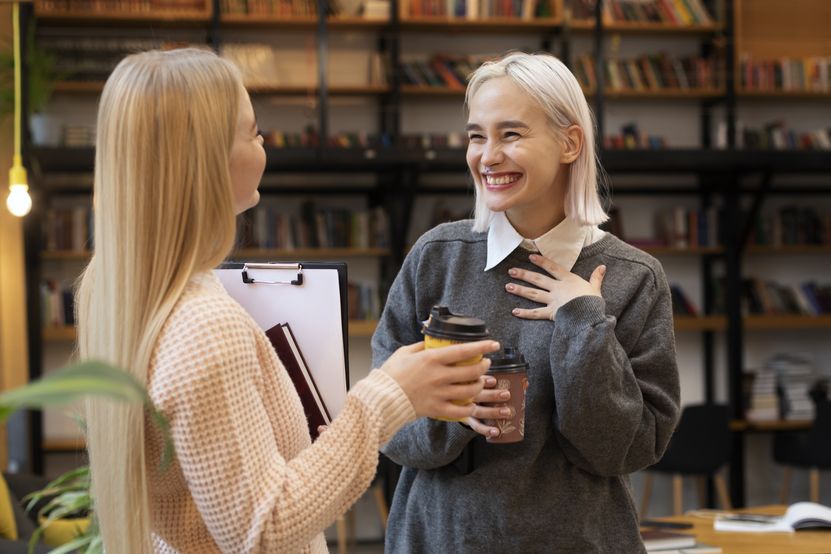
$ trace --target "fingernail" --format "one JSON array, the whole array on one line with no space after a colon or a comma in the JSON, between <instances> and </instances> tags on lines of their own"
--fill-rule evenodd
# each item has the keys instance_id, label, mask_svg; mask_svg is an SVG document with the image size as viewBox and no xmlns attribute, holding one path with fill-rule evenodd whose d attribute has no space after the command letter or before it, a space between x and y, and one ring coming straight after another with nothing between
<instances>
[{"instance_id":1,"label":"fingernail","mask_svg":"<svg viewBox=\"0 0 831 554\"><path fill-rule=\"evenodd\" d=\"M499 432L498 430L494 429L493 429L489 431L489 435L493 437L494 437L498 436Z\"/></svg>"},{"instance_id":2,"label":"fingernail","mask_svg":"<svg viewBox=\"0 0 831 554\"><path fill-rule=\"evenodd\" d=\"M501 346L499 342L497 341L492 341L491 346L491 347L493 350L497 350L501 348Z\"/></svg>"},{"instance_id":3,"label":"fingernail","mask_svg":"<svg viewBox=\"0 0 831 554\"><path fill-rule=\"evenodd\" d=\"M506 284L506 289L509 291L513 291L514 289L514 285L509 283L510 284Z\"/></svg>"},{"instance_id":4,"label":"fingernail","mask_svg":"<svg viewBox=\"0 0 831 554\"><path fill-rule=\"evenodd\" d=\"M605 274L607 269L605 265L603 265L602 267L601 265L601 270L600 270L602 275Z\"/></svg>"},{"instance_id":5,"label":"fingernail","mask_svg":"<svg viewBox=\"0 0 831 554\"><path fill-rule=\"evenodd\" d=\"M489 386L497 384L496 383L496 379L493 377L488 376L488 377L485 378L485 384Z\"/></svg>"},{"instance_id":6,"label":"fingernail","mask_svg":"<svg viewBox=\"0 0 831 554\"><path fill-rule=\"evenodd\" d=\"M499 414L503 416L510 416L511 414L511 410L508 408L502 408L504 409L500 409Z\"/></svg>"},{"instance_id":7,"label":"fingernail","mask_svg":"<svg viewBox=\"0 0 831 554\"><path fill-rule=\"evenodd\" d=\"M512 314L517 315L519 315L520 311L518 308L516 308L512 310Z\"/></svg>"},{"instance_id":8,"label":"fingernail","mask_svg":"<svg viewBox=\"0 0 831 554\"><path fill-rule=\"evenodd\" d=\"M514 276L519 272L516 269L512 268L513 269L509 269L509 275Z\"/></svg>"},{"instance_id":9,"label":"fingernail","mask_svg":"<svg viewBox=\"0 0 831 554\"><path fill-rule=\"evenodd\" d=\"M510 394L508 391L504 391L499 394L499 398L504 400L508 400L510 398Z\"/></svg>"},{"instance_id":10,"label":"fingernail","mask_svg":"<svg viewBox=\"0 0 831 554\"><path fill-rule=\"evenodd\" d=\"M540 257L536 254L531 254L529 257L530 260L533 261L537 261L539 258Z\"/></svg>"}]
</instances>

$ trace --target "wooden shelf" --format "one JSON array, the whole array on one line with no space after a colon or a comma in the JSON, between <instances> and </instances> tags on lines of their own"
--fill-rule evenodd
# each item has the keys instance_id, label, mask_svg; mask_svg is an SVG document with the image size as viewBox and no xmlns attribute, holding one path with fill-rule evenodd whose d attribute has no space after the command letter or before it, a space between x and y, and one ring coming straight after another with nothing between
<instances>
[{"instance_id":1,"label":"wooden shelf","mask_svg":"<svg viewBox=\"0 0 831 554\"><path fill-rule=\"evenodd\" d=\"M294 28L299 30L310 31L315 30L318 23L318 16L298 16L290 17L271 15L227 14L220 14L220 22L225 25L239 27L247 27ZM363 30L380 29L390 24L389 19L373 19L358 17L328 17L326 23L328 28L346 30Z\"/></svg>"},{"instance_id":2,"label":"wooden shelf","mask_svg":"<svg viewBox=\"0 0 831 554\"><path fill-rule=\"evenodd\" d=\"M778 246L766 245L749 245L746 250L746 254L757 255L779 255L802 254L831 254L831 244L824 244L812 245L782 245Z\"/></svg>"},{"instance_id":3,"label":"wooden shelf","mask_svg":"<svg viewBox=\"0 0 831 554\"><path fill-rule=\"evenodd\" d=\"M719 255L724 253L724 247L701 247L679 248L667 246L645 246L641 247L634 245L638 248L654 256L679 255L690 255L694 256L701 255Z\"/></svg>"},{"instance_id":4,"label":"wooden shelf","mask_svg":"<svg viewBox=\"0 0 831 554\"><path fill-rule=\"evenodd\" d=\"M84 451L86 448L85 440L81 438L76 439L47 439L42 442L42 449L47 452L59 453L64 452L69 453L73 452Z\"/></svg>"},{"instance_id":5,"label":"wooden shelf","mask_svg":"<svg viewBox=\"0 0 831 554\"><path fill-rule=\"evenodd\" d=\"M724 26L719 23L714 23L706 25L676 25L664 23L646 22L604 22L603 29L606 32L641 34L667 34L671 33L698 34L715 33L723 30ZM592 32L595 28L594 20L573 20L568 25L572 31Z\"/></svg>"},{"instance_id":6,"label":"wooden shelf","mask_svg":"<svg viewBox=\"0 0 831 554\"><path fill-rule=\"evenodd\" d=\"M422 85L402 85L401 90L401 94L412 96L439 96L462 97L465 95L465 90L454 89L447 87L442 87Z\"/></svg>"},{"instance_id":7,"label":"wooden shelf","mask_svg":"<svg viewBox=\"0 0 831 554\"><path fill-rule=\"evenodd\" d=\"M519 18L499 17L471 20L459 18L437 17L402 17L400 23L402 30L410 31L445 32L451 31L455 33L468 32L479 32L491 30L503 33L515 32L520 33L532 30L541 30L552 29L561 25L561 18L540 18L525 20Z\"/></svg>"},{"instance_id":8,"label":"wooden shelf","mask_svg":"<svg viewBox=\"0 0 831 554\"><path fill-rule=\"evenodd\" d=\"M89 251L60 250L54 251L47 251L49 250L41 252L41 258L44 260L90 260L92 253Z\"/></svg>"},{"instance_id":9,"label":"wooden shelf","mask_svg":"<svg viewBox=\"0 0 831 554\"><path fill-rule=\"evenodd\" d=\"M252 85L247 87L250 94L255 95L298 96L314 95L318 93L317 85L303 86ZM332 96L351 96L384 94L390 92L390 87L386 85L364 85L360 86L330 86L327 93ZM67 81L56 82L54 91L58 93L71 94L100 94L103 89L104 82L100 81L79 82Z\"/></svg>"},{"instance_id":10,"label":"wooden shelf","mask_svg":"<svg viewBox=\"0 0 831 554\"><path fill-rule=\"evenodd\" d=\"M58 93L68 93L91 94L99 94L102 92L104 85L104 81L59 81L54 84L53 92Z\"/></svg>"},{"instance_id":11,"label":"wooden shelf","mask_svg":"<svg viewBox=\"0 0 831 554\"><path fill-rule=\"evenodd\" d=\"M776 330L799 329L826 329L831 328L831 315L827 314L817 316L805 315L750 315L745 317L744 322L745 328L749 330Z\"/></svg>"},{"instance_id":12,"label":"wooden shelf","mask_svg":"<svg viewBox=\"0 0 831 554\"><path fill-rule=\"evenodd\" d=\"M807 91L761 90L740 90L736 93L741 99L747 99L798 100L798 101L807 100L831 101L831 91Z\"/></svg>"},{"instance_id":13,"label":"wooden shelf","mask_svg":"<svg viewBox=\"0 0 831 554\"><path fill-rule=\"evenodd\" d=\"M42 337L45 342L74 342L77 338L76 328L72 326L62 326L58 327L54 326L44 327Z\"/></svg>"},{"instance_id":14,"label":"wooden shelf","mask_svg":"<svg viewBox=\"0 0 831 554\"><path fill-rule=\"evenodd\" d=\"M43 340L46 342L74 342L77 338L77 333L75 328L71 326L65 326L61 327L47 327L43 329ZM378 322L374 320L363 320L351 321L348 322L348 332L350 337L362 338L371 337L374 332Z\"/></svg>"},{"instance_id":15,"label":"wooden shelf","mask_svg":"<svg viewBox=\"0 0 831 554\"><path fill-rule=\"evenodd\" d=\"M609 99L628 99L635 100L642 99L646 100L663 99L701 99L718 98L724 96L727 92L723 89L672 89L667 88L663 89L631 90L617 90L607 89L604 93L604 98ZM594 90L584 90L585 95L590 97L596 94Z\"/></svg>"},{"instance_id":16,"label":"wooden shelf","mask_svg":"<svg viewBox=\"0 0 831 554\"><path fill-rule=\"evenodd\" d=\"M732 420L730 423L730 429L733 431L781 431L804 430L810 429L813 423L811 420L780 420L762 421L740 420Z\"/></svg>"},{"instance_id":17,"label":"wooden shelf","mask_svg":"<svg viewBox=\"0 0 831 554\"><path fill-rule=\"evenodd\" d=\"M373 335L377 326L378 322L374 320L370 320L364 321L361 320L357 321L349 321L348 324L349 336L356 338L367 338Z\"/></svg>"},{"instance_id":18,"label":"wooden shelf","mask_svg":"<svg viewBox=\"0 0 831 554\"><path fill-rule=\"evenodd\" d=\"M296 260L305 258L322 259L327 258L331 259L386 256L390 253L388 249L380 248L371 248L367 249L355 248L300 248L296 249L244 249L233 252L228 258L234 260L255 258L257 259L268 258L277 260L281 259Z\"/></svg>"},{"instance_id":19,"label":"wooden shelf","mask_svg":"<svg viewBox=\"0 0 831 554\"><path fill-rule=\"evenodd\" d=\"M726 327L726 318L723 316L680 316L676 315L674 318L674 324L675 330L679 332L686 331L723 331Z\"/></svg>"},{"instance_id":20,"label":"wooden shelf","mask_svg":"<svg viewBox=\"0 0 831 554\"><path fill-rule=\"evenodd\" d=\"M250 85L246 87L250 94L255 95L305 96L318 94L319 90L316 85L308 86L282 86L260 85ZM390 87L386 85L362 85L360 86L330 86L327 93L331 96L354 96L384 94L390 92Z\"/></svg>"},{"instance_id":21,"label":"wooden shelf","mask_svg":"<svg viewBox=\"0 0 831 554\"><path fill-rule=\"evenodd\" d=\"M36 4L35 15L39 23L61 24L104 25L119 24L124 25L161 24L179 26L208 25L212 15L209 9L194 11L172 11L156 10L145 12L136 12L98 11L73 9L66 11L58 11L38 9Z\"/></svg>"}]
</instances>

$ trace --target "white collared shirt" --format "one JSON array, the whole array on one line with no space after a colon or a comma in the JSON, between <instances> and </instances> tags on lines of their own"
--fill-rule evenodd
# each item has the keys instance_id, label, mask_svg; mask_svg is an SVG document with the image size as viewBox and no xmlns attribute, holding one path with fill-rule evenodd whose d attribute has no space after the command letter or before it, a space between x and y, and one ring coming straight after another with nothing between
<instances>
[{"instance_id":1,"label":"white collared shirt","mask_svg":"<svg viewBox=\"0 0 831 554\"><path fill-rule=\"evenodd\" d=\"M496 212L493 217L489 229L488 234L486 271L496 266L519 246L531 252L538 252L570 271L574 265L582 249L586 246L594 243L601 239L605 234L598 226L588 225L583 226L579 225L572 219L567 217L560 223L540 237L532 240L522 237L511 224L504 212Z\"/></svg>"}]
</instances>

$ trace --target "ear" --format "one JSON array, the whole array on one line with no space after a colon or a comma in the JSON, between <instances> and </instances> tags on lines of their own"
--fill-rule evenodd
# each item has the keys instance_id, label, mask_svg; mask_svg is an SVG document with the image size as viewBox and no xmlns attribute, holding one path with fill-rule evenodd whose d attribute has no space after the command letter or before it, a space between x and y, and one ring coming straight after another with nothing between
<instances>
[{"instance_id":1,"label":"ear","mask_svg":"<svg viewBox=\"0 0 831 554\"><path fill-rule=\"evenodd\" d=\"M572 125L565 129L563 137L563 150L561 154L560 163L569 164L575 161L582 150L584 138L583 132L581 127L577 125Z\"/></svg>"}]
</instances>

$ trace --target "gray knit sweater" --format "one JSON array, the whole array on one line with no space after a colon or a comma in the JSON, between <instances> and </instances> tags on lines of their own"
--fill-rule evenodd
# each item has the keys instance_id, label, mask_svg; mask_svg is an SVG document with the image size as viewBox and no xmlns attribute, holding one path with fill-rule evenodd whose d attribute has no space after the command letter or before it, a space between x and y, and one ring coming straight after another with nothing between
<instances>
[{"instance_id":1,"label":"gray knit sweater","mask_svg":"<svg viewBox=\"0 0 831 554\"><path fill-rule=\"evenodd\" d=\"M601 297L579 296L560 308L554 321L522 320L511 315L512 307L540 307L504 291L511 266L542 271L528 261L528 253L519 247L496 267L484 273L488 234L471 232L471 220L438 226L421 237L413 247L393 285L379 325L372 341L375 368L388 358L397 347L421 340L420 325L434 304L448 305L453 312L476 316L486 321L491 335L505 346L517 346L529 363L524 442L494 445L463 425L422 418L404 427L382 451L404 468L395 492L387 529L386 552L399 553L632 553L643 552L628 474L651 465L661 457L679 418L679 391L670 294L662 267L655 259L609 234L583 249L572 271L586 279L599 264L607 265ZM465 474L453 462L467 449L473 461L473 470Z\"/></svg>"}]
</instances>

